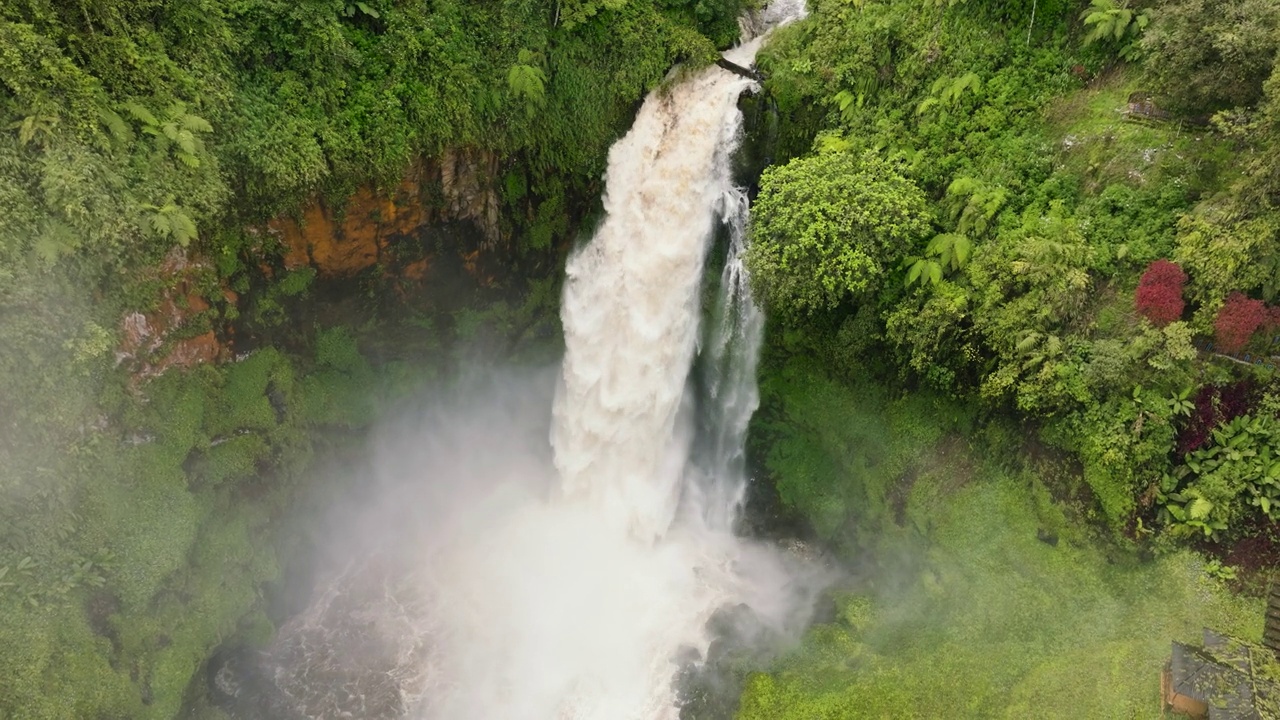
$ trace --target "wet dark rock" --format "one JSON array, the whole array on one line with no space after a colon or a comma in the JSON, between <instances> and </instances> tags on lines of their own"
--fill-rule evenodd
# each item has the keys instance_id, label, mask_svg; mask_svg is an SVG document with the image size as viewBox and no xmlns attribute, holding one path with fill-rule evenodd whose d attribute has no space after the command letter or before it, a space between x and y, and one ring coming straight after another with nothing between
<instances>
[{"instance_id":1,"label":"wet dark rock","mask_svg":"<svg viewBox=\"0 0 1280 720\"><path fill-rule=\"evenodd\" d=\"M397 584L405 574L375 560L349 569L318 589L309 606L282 625L271 644L262 651L236 647L218 649L206 667L206 682L211 699L236 720L325 720L347 718L390 720L403 717L423 686L426 646L414 620L420 616L413 591Z\"/></svg>"}]
</instances>

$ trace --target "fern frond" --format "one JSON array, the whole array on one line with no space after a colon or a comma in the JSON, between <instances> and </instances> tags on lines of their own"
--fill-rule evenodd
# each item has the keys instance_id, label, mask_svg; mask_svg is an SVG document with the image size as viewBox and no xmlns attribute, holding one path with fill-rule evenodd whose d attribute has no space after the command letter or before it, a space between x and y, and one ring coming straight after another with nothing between
<instances>
[{"instance_id":1,"label":"fern frond","mask_svg":"<svg viewBox=\"0 0 1280 720\"><path fill-rule=\"evenodd\" d=\"M125 108L133 118L143 123L144 125L152 127L159 125L159 121L154 114L150 112L147 108L134 101L125 102Z\"/></svg>"},{"instance_id":2,"label":"fern frond","mask_svg":"<svg viewBox=\"0 0 1280 720\"><path fill-rule=\"evenodd\" d=\"M213 131L212 125L206 120L194 114L184 114L181 119L182 127L186 130L192 132L209 133Z\"/></svg>"},{"instance_id":3,"label":"fern frond","mask_svg":"<svg viewBox=\"0 0 1280 720\"><path fill-rule=\"evenodd\" d=\"M134 137L132 131L127 123L117 113L105 108L98 109L98 116L100 120L107 129L110 135L116 142L122 146L127 146L132 143Z\"/></svg>"}]
</instances>

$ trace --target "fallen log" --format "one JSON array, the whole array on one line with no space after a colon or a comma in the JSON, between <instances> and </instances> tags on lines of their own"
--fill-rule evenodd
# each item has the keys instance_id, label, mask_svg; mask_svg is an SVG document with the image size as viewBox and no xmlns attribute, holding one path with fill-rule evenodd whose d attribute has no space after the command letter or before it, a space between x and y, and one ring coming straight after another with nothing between
<instances>
[{"instance_id":1,"label":"fallen log","mask_svg":"<svg viewBox=\"0 0 1280 720\"><path fill-rule=\"evenodd\" d=\"M764 82L765 78L763 74L753 67L745 67L728 60L722 57L718 59L716 63L719 67L749 79L759 82Z\"/></svg>"}]
</instances>

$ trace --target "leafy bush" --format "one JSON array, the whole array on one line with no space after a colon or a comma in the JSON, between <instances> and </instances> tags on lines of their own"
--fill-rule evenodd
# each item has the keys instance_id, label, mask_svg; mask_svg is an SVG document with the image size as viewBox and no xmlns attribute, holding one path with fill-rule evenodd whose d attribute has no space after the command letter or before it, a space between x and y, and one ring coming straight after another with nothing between
<instances>
[{"instance_id":1,"label":"leafy bush","mask_svg":"<svg viewBox=\"0 0 1280 720\"><path fill-rule=\"evenodd\" d=\"M1216 538L1238 525L1248 506L1256 507L1269 521L1280 520L1280 419L1263 416L1258 417L1240 416L1212 431L1212 444L1187 454L1185 463L1163 477L1158 498L1166 521L1179 533L1201 531L1205 537Z\"/></svg>"},{"instance_id":2,"label":"leafy bush","mask_svg":"<svg viewBox=\"0 0 1280 720\"><path fill-rule=\"evenodd\" d=\"M1084 38L1086 44L1103 43L1116 47L1120 56L1126 60L1134 60L1138 58L1139 50L1139 39L1150 22L1150 15L1144 10L1131 8L1128 0L1091 0L1090 7L1083 11L1080 18L1089 29Z\"/></svg>"},{"instance_id":3,"label":"leafy bush","mask_svg":"<svg viewBox=\"0 0 1280 720\"><path fill-rule=\"evenodd\" d=\"M1248 382L1243 381L1229 385L1205 385L1196 392L1188 418L1177 439L1177 453L1181 456L1201 448L1209 441L1211 432L1221 425L1250 412L1255 403L1253 386Z\"/></svg>"},{"instance_id":4,"label":"leafy bush","mask_svg":"<svg viewBox=\"0 0 1280 720\"><path fill-rule=\"evenodd\" d=\"M1160 92L1161 100L1169 109L1188 114L1207 114L1222 110L1256 105L1263 95L1263 85L1270 74L1280 46L1280 6L1270 0L1163 0L1153 11L1154 21L1143 38L1143 46L1149 56L1145 69Z\"/></svg>"},{"instance_id":5,"label":"leafy bush","mask_svg":"<svg viewBox=\"0 0 1280 720\"><path fill-rule=\"evenodd\" d=\"M1167 470L1169 453L1173 444L1172 409L1170 405L1135 388L1131 396L1116 395L1047 427L1046 440L1077 453L1083 465L1083 478L1091 489L1102 511L1101 519L1114 533L1121 534L1129 524L1137 507L1137 497L1143 489L1144 477Z\"/></svg>"},{"instance_id":6,"label":"leafy bush","mask_svg":"<svg viewBox=\"0 0 1280 720\"><path fill-rule=\"evenodd\" d=\"M1255 333L1269 323L1270 315L1265 303L1236 292L1227 297L1214 322L1215 340L1218 348L1227 353L1236 353L1243 350Z\"/></svg>"},{"instance_id":7,"label":"leafy bush","mask_svg":"<svg viewBox=\"0 0 1280 720\"><path fill-rule=\"evenodd\" d=\"M752 216L752 241L747 258L758 295L774 309L785 314L803 315L836 307L842 301L865 294L876 287L888 268L895 266L929 230L929 214L923 193L890 163L874 155L831 152L794 160L783 166L770 167L761 178L761 191Z\"/></svg>"},{"instance_id":8,"label":"leafy bush","mask_svg":"<svg viewBox=\"0 0 1280 720\"><path fill-rule=\"evenodd\" d=\"M1135 296L1135 306L1140 313L1158 327L1162 327L1180 318L1185 305L1182 295L1186 275L1179 266L1166 260L1157 260L1151 264L1141 277Z\"/></svg>"},{"instance_id":9,"label":"leafy bush","mask_svg":"<svg viewBox=\"0 0 1280 720\"><path fill-rule=\"evenodd\" d=\"M1217 310L1224 299L1234 291L1249 293L1264 293L1268 288L1275 289L1280 252L1277 240L1280 236L1280 214L1274 213L1243 219L1219 206L1211 206L1205 210L1186 215L1178 221L1178 239L1174 259L1189 275L1187 298L1199 303L1203 311L1211 313Z\"/></svg>"}]
</instances>

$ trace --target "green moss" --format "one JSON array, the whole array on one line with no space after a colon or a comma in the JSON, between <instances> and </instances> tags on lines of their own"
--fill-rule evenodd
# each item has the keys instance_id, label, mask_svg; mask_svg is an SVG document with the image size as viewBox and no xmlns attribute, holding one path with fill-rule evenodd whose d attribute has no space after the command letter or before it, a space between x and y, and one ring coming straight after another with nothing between
<instances>
[{"instance_id":1,"label":"green moss","mask_svg":"<svg viewBox=\"0 0 1280 720\"><path fill-rule=\"evenodd\" d=\"M124 658L138 670L140 685L145 686L153 699L142 717L161 719L175 717L202 662L219 642L235 633L248 609L258 603L261 585L279 575L274 552L262 541L269 525L266 514L244 507L238 514L206 522L191 547L185 566L175 575L145 612L123 612L112 619L120 638Z\"/></svg>"},{"instance_id":2,"label":"green moss","mask_svg":"<svg viewBox=\"0 0 1280 720\"><path fill-rule=\"evenodd\" d=\"M272 431L278 426L277 413L268 394L272 390L282 394L284 401L293 385L293 375L291 366L281 353L273 349L264 349L226 367L224 371L224 382L220 390L211 397L211 409L206 425L210 437L224 436L240 430Z\"/></svg>"},{"instance_id":3,"label":"green moss","mask_svg":"<svg viewBox=\"0 0 1280 720\"><path fill-rule=\"evenodd\" d=\"M265 648L273 638L277 629L263 609L259 608L240 619L240 625L237 635L246 642L250 647Z\"/></svg>"},{"instance_id":4,"label":"green moss","mask_svg":"<svg viewBox=\"0 0 1280 720\"><path fill-rule=\"evenodd\" d=\"M753 677L744 694L739 720L795 720L816 718L1006 718L1158 717L1159 671L1172 640L1194 641L1203 625L1255 639L1261 635L1262 603L1238 598L1205 574L1201 560L1187 552L1147 563L1109 555L1063 524L1056 546L1036 539L1043 522L1026 480L988 468L975 480L930 509L930 543L915 566L882 568L870 578L868 596L846 605L837 624L813 629L800 649L771 674Z\"/></svg>"},{"instance_id":5,"label":"green moss","mask_svg":"<svg viewBox=\"0 0 1280 720\"><path fill-rule=\"evenodd\" d=\"M372 380L367 377L357 377L337 372L319 372L307 377L301 384L300 400L300 411L308 423L317 426L358 427L372 419L374 411L374 402L370 394Z\"/></svg>"},{"instance_id":6,"label":"green moss","mask_svg":"<svg viewBox=\"0 0 1280 720\"><path fill-rule=\"evenodd\" d=\"M308 266L287 272L273 287L275 291L286 297L292 297L304 293L310 286L316 276L316 269Z\"/></svg>"},{"instance_id":7,"label":"green moss","mask_svg":"<svg viewBox=\"0 0 1280 720\"><path fill-rule=\"evenodd\" d=\"M186 479L180 468L171 464L162 448L155 445L143 445L122 451L117 467L86 488L80 512L87 521L81 530L86 547L107 547L116 556L116 570L111 574L112 587L125 607L134 610L144 609L169 575L183 566L205 512L195 497L188 491Z\"/></svg>"},{"instance_id":8,"label":"green moss","mask_svg":"<svg viewBox=\"0 0 1280 720\"><path fill-rule=\"evenodd\" d=\"M22 587L0 593L5 612L0 634L0 715L21 707L23 718L175 718L189 696L189 685L212 648L239 631L263 641L272 631L260 609L262 585L279 575L270 535L272 514L291 488L289 480L309 459L309 447L295 405L292 361L270 349L232 365L171 372L136 391L125 390L111 396L124 426L123 433L95 435L63 460L79 493L71 523L58 530L59 544L42 548L34 571L22 575ZM251 499L233 493L233 482L258 476L269 467L273 481ZM60 579L85 558L96 558L87 579L67 583ZM89 581L99 576L106 580L100 589ZM240 622L257 607L256 617Z\"/></svg>"},{"instance_id":9,"label":"green moss","mask_svg":"<svg viewBox=\"0 0 1280 720\"><path fill-rule=\"evenodd\" d=\"M137 718L141 710L140 698L127 676L114 670L108 660L111 650L109 640L92 634L78 605L47 608L39 612L26 612L10 606L0 607L0 680L0 694L5 706L16 712L4 716L24 720L63 720L67 718Z\"/></svg>"},{"instance_id":10,"label":"green moss","mask_svg":"<svg viewBox=\"0 0 1280 720\"><path fill-rule=\"evenodd\" d=\"M892 399L885 388L870 382L839 383L803 357L792 357L780 369L767 375L762 390L765 405L753 430L755 443L767 442L769 450L765 460L783 502L806 517L822 538L842 541L846 532L868 537L893 525L893 495L910 489L910 483L901 484L905 475L918 473L934 462L933 454L939 439L967 423L959 405L925 394L912 394Z\"/></svg>"},{"instance_id":11,"label":"green moss","mask_svg":"<svg viewBox=\"0 0 1280 720\"><path fill-rule=\"evenodd\" d=\"M353 427L365 424L372 419L375 407L376 377L368 362L360 353L354 335L346 328L336 327L322 330L316 336L316 371L303 378L299 386L298 401L300 413L306 423L319 426L340 426Z\"/></svg>"},{"instance_id":12,"label":"green moss","mask_svg":"<svg viewBox=\"0 0 1280 720\"><path fill-rule=\"evenodd\" d=\"M228 481L247 478L254 474L259 462L269 457L272 449L261 436L252 434L231 437L211 447L203 453L190 466L191 475L203 482L218 485Z\"/></svg>"},{"instance_id":13,"label":"green moss","mask_svg":"<svg viewBox=\"0 0 1280 720\"><path fill-rule=\"evenodd\" d=\"M316 365L322 369L345 373L366 373L369 369L368 363L360 353L355 336L348 328L338 326L317 331L315 343Z\"/></svg>"}]
</instances>

